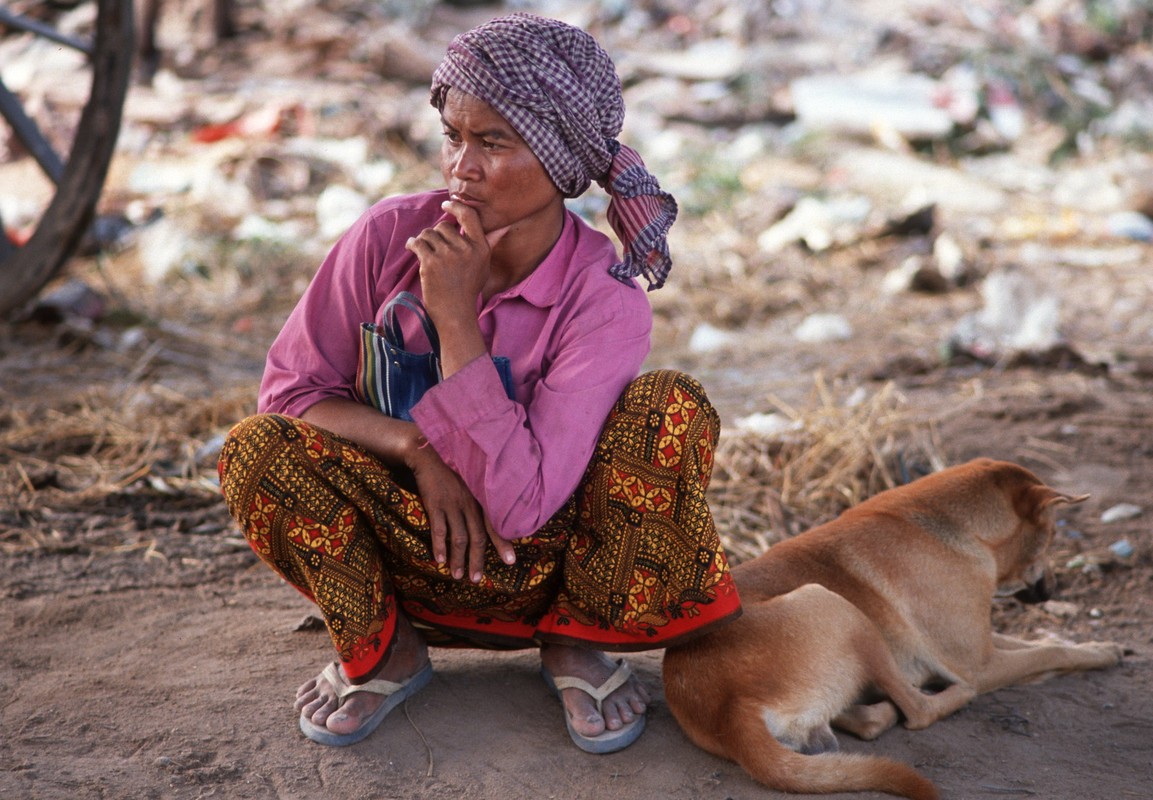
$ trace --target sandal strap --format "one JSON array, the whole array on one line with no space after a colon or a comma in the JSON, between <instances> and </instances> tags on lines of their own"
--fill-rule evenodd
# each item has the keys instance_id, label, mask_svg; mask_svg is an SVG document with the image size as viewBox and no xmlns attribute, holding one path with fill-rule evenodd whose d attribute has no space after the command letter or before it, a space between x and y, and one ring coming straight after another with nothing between
<instances>
[{"instance_id":1,"label":"sandal strap","mask_svg":"<svg viewBox=\"0 0 1153 800\"><path fill-rule=\"evenodd\" d=\"M326 666L321 675L334 687L338 699L342 701L349 695L360 692L367 692L384 696L389 696L405 688L403 684L381 679L374 679L361 684L352 684L347 681L337 662L332 662Z\"/></svg>"},{"instance_id":2,"label":"sandal strap","mask_svg":"<svg viewBox=\"0 0 1153 800\"><path fill-rule=\"evenodd\" d=\"M632 674L632 670L626 661L620 660L617 667L610 677L599 686L594 686L581 678L566 676L553 677L553 683L558 691L568 688L575 688L588 694L595 700L598 712L601 712L602 704L605 698L628 681Z\"/></svg>"}]
</instances>

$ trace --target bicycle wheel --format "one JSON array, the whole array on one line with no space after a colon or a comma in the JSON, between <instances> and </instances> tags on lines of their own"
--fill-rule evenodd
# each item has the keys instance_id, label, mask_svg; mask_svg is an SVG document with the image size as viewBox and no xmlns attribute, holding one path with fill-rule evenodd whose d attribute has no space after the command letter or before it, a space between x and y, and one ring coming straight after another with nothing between
<instances>
[{"instance_id":1,"label":"bicycle wheel","mask_svg":"<svg viewBox=\"0 0 1153 800\"><path fill-rule=\"evenodd\" d=\"M36 122L36 112L29 113L19 95L6 86L0 70L0 115L38 168L48 188L36 192L23 185L15 187L26 196L40 194L48 197L42 209L37 208L25 234L15 237L0 218L0 318L23 308L55 276L75 250L92 220L114 151L132 67L134 49L133 0L95 0L96 12L87 39L63 33L47 22L33 20L0 7L0 29L14 35L43 38L62 48L82 54L92 72L88 95L73 130L70 145L60 143L55 131L47 132Z\"/></svg>"}]
</instances>

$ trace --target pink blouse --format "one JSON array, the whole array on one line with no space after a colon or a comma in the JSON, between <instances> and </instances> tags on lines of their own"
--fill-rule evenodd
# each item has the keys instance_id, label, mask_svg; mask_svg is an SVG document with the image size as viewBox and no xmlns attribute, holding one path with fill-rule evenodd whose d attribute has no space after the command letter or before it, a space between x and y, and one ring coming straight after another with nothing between
<instances>
[{"instance_id":1,"label":"pink blouse","mask_svg":"<svg viewBox=\"0 0 1153 800\"><path fill-rule=\"evenodd\" d=\"M489 358L478 358L429 391L413 410L414 421L444 461L462 477L503 539L519 538L538 530L574 492L588 463L608 413L628 383L636 377L649 350L653 314L645 294L638 284L618 282L605 271L617 258L613 242L568 211L560 238L544 261L522 282L478 305L479 324L490 353L510 358L516 399L510 401ZM270 349L258 400L259 411L297 416L327 396L355 399L353 388L358 358L360 322L379 320L384 304L400 290L421 294L418 259L403 246L407 240L444 217L440 206L448 193L441 191L384 199L371 208L333 247ZM427 342L412 314L400 314L407 349L427 349Z\"/></svg>"}]
</instances>

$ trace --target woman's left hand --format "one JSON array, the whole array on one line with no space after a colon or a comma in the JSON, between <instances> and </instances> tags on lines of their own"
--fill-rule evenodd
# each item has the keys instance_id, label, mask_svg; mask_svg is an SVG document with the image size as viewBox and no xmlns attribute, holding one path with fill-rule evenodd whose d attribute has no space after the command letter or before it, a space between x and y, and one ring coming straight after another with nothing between
<instances>
[{"instance_id":1,"label":"woman's left hand","mask_svg":"<svg viewBox=\"0 0 1153 800\"><path fill-rule=\"evenodd\" d=\"M492 543L502 561L507 564L516 563L513 545L496 534L479 504L461 478L447 465L431 447L423 447L408 462L416 480L419 494L428 514L434 559L440 564L446 564L455 580L468 579L477 584L482 578L487 544Z\"/></svg>"}]
</instances>

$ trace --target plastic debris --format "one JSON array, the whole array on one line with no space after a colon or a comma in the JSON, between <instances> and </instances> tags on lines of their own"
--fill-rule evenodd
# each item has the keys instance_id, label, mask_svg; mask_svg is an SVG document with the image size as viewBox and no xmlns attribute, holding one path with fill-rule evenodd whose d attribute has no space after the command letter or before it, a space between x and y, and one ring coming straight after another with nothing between
<instances>
[{"instance_id":1,"label":"plastic debris","mask_svg":"<svg viewBox=\"0 0 1153 800\"><path fill-rule=\"evenodd\" d=\"M300 241L304 239L306 234L302 223L295 220L276 221L270 220L257 214L249 214L231 231L231 239L238 241L246 241L257 240L287 242Z\"/></svg>"},{"instance_id":2,"label":"plastic debris","mask_svg":"<svg viewBox=\"0 0 1153 800\"><path fill-rule=\"evenodd\" d=\"M1022 273L1015 270L1002 270L988 275L981 288L984 305L981 310L963 317L951 333L947 345L952 353L962 352L984 360L994 360L1008 354L1019 352L1045 352L1059 344L1062 339L1058 329L1059 317L1059 302L1056 296L1044 292Z\"/></svg>"},{"instance_id":3,"label":"plastic debris","mask_svg":"<svg viewBox=\"0 0 1153 800\"><path fill-rule=\"evenodd\" d=\"M328 240L334 240L344 233L370 206L370 201L366 196L349 187L338 184L334 184L322 191L316 202L316 215L320 236Z\"/></svg>"},{"instance_id":4,"label":"plastic debris","mask_svg":"<svg viewBox=\"0 0 1153 800\"><path fill-rule=\"evenodd\" d=\"M713 39L699 42L684 50L676 52L654 51L650 53L636 55L631 63L621 66L650 72L660 75L694 81L721 81L733 79L741 75L746 62L746 53L729 39Z\"/></svg>"},{"instance_id":5,"label":"plastic debris","mask_svg":"<svg viewBox=\"0 0 1153 800\"><path fill-rule=\"evenodd\" d=\"M1106 224L1109 232L1113 236L1145 242L1153 242L1153 220L1142 213L1134 211L1125 211L1112 214L1108 217Z\"/></svg>"},{"instance_id":6,"label":"plastic debris","mask_svg":"<svg viewBox=\"0 0 1153 800\"><path fill-rule=\"evenodd\" d=\"M758 412L737 419L734 424L736 430L771 438L801 430L803 426L800 421L791 419L781 414Z\"/></svg>"},{"instance_id":7,"label":"plastic debris","mask_svg":"<svg viewBox=\"0 0 1153 800\"><path fill-rule=\"evenodd\" d=\"M279 130L286 107L281 105L270 105L241 115L236 119L224 123L204 125L193 132L192 137L193 141L204 144L217 142L229 138L261 138L271 136Z\"/></svg>"},{"instance_id":8,"label":"plastic debris","mask_svg":"<svg viewBox=\"0 0 1153 800\"><path fill-rule=\"evenodd\" d=\"M138 239L138 252L146 280L153 284L160 284L174 274L189 274L205 261L209 244L167 217L153 223L142 230Z\"/></svg>"},{"instance_id":9,"label":"plastic debris","mask_svg":"<svg viewBox=\"0 0 1153 800\"><path fill-rule=\"evenodd\" d=\"M784 218L760 234L757 240L758 247L763 253L770 254L779 252L791 244L801 242L812 252L820 252L828 249L834 245L858 239L861 233L861 228L872 207L868 199L861 196L845 196L826 200L810 197L803 197Z\"/></svg>"},{"instance_id":10,"label":"plastic debris","mask_svg":"<svg viewBox=\"0 0 1153 800\"><path fill-rule=\"evenodd\" d=\"M814 313L805 318L802 322L794 331L794 336L797 340L808 343L822 343L848 340L852 337L853 331L849 322L842 315L831 313Z\"/></svg>"},{"instance_id":11,"label":"plastic debris","mask_svg":"<svg viewBox=\"0 0 1153 800\"><path fill-rule=\"evenodd\" d=\"M812 75L795 79L790 86L797 119L805 126L812 129L828 129L857 134L873 134L879 127L893 130L904 137L912 139L941 139L953 130L954 120L941 98L947 93L937 82L926 76L917 74L877 72L852 75Z\"/></svg>"},{"instance_id":12,"label":"plastic debris","mask_svg":"<svg viewBox=\"0 0 1153 800\"><path fill-rule=\"evenodd\" d=\"M1113 543L1109 546L1109 550L1118 557L1123 559L1132 557L1135 551L1131 542L1127 539L1122 539Z\"/></svg>"},{"instance_id":13,"label":"plastic debris","mask_svg":"<svg viewBox=\"0 0 1153 800\"><path fill-rule=\"evenodd\" d=\"M947 233L943 233L934 240L933 249L933 257L937 270L946 281L954 286L960 284L966 276L967 267L964 251L955 239Z\"/></svg>"},{"instance_id":14,"label":"plastic debris","mask_svg":"<svg viewBox=\"0 0 1153 800\"><path fill-rule=\"evenodd\" d=\"M1128 520L1136 518L1143 514L1143 509L1139 506L1129 503L1123 503L1112 506L1101 514L1101 522L1106 524Z\"/></svg>"},{"instance_id":15,"label":"plastic debris","mask_svg":"<svg viewBox=\"0 0 1153 800\"><path fill-rule=\"evenodd\" d=\"M707 323L701 323L693 330L688 346L690 351L694 353L705 353L714 352L734 345L738 339L737 334L720 329Z\"/></svg>"},{"instance_id":16,"label":"plastic debris","mask_svg":"<svg viewBox=\"0 0 1153 800\"><path fill-rule=\"evenodd\" d=\"M997 134L1009 142L1015 142L1021 137L1025 130L1026 122L1024 112L1011 88L1003 82L994 81L987 87L986 96L986 102L990 121Z\"/></svg>"},{"instance_id":17,"label":"plastic debris","mask_svg":"<svg viewBox=\"0 0 1153 800\"><path fill-rule=\"evenodd\" d=\"M78 280L70 280L59 287L41 296L35 305L32 314L34 318L44 321L55 321L63 319L84 320L90 322L96 322L104 315L107 304L105 297L85 283Z\"/></svg>"}]
</instances>

